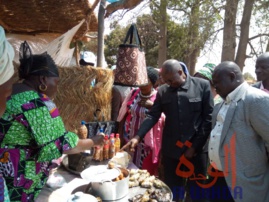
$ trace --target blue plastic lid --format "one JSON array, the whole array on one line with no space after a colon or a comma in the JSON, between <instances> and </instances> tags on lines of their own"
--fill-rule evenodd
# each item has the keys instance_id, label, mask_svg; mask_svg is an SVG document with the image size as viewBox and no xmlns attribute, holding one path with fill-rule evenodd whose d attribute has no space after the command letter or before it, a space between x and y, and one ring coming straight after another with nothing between
<instances>
[{"instance_id":1,"label":"blue plastic lid","mask_svg":"<svg viewBox=\"0 0 269 202\"><path fill-rule=\"evenodd\" d=\"M102 133L100 132L104 132L103 129L104 128L100 128L99 132Z\"/></svg>"},{"instance_id":2,"label":"blue plastic lid","mask_svg":"<svg viewBox=\"0 0 269 202\"><path fill-rule=\"evenodd\" d=\"M111 3L118 2L120 0L107 0L107 2Z\"/></svg>"},{"instance_id":3,"label":"blue plastic lid","mask_svg":"<svg viewBox=\"0 0 269 202\"><path fill-rule=\"evenodd\" d=\"M81 121L81 125L85 125L85 121Z\"/></svg>"}]
</instances>

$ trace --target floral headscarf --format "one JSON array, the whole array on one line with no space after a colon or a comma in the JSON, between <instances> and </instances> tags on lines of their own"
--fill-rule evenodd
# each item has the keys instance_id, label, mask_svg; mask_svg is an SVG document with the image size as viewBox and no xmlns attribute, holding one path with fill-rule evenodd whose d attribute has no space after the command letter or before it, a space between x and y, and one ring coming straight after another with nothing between
<instances>
[{"instance_id":1,"label":"floral headscarf","mask_svg":"<svg viewBox=\"0 0 269 202\"><path fill-rule=\"evenodd\" d=\"M206 63L205 65L196 72L196 74L198 73L205 77L210 81L212 81L212 76L214 69L216 65L212 63Z\"/></svg>"}]
</instances>

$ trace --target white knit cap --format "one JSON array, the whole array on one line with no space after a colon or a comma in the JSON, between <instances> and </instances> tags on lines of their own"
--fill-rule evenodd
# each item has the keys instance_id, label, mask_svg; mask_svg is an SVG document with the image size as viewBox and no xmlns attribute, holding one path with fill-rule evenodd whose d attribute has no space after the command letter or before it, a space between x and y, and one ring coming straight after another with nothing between
<instances>
[{"instance_id":1,"label":"white knit cap","mask_svg":"<svg viewBox=\"0 0 269 202\"><path fill-rule=\"evenodd\" d=\"M13 76L14 72L13 60L15 55L14 50L10 43L7 40L5 36L5 32L3 28L0 25L0 85L1 85L7 81Z\"/></svg>"}]
</instances>

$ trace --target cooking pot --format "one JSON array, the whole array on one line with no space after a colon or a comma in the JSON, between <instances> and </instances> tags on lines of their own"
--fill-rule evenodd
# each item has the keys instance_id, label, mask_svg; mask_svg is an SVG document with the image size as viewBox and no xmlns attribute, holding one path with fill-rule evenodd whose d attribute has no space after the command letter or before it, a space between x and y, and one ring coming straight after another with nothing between
<instances>
[{"instance_id":1,"label":"cooking pot","mask_svg":"<svg viewBox=\"0 0 269 202\"><path fill-rule=\"evenodd\" d=\"M68 198L67 202L98 202L98 200L93 196L89 194L86 194L82 192L76 192L76 193L72 195Z\"/></svg>"},{"instance_id":2,"label":"cooking pot","mask_svg":"<svg viewBox=\"0 0 269 202\"><path fill-rule=\"evenodd\" d=\"M118 175L115 177L114 173L117 173L114 171L109 173L112 175L108 175L105 173L101 176L103 177L95 177L88 185L85 190L85 193L90 193L97 197L99 197L103 200L111 201L120 199L126 196L129 192L129 173L127 169L121 168L115 168L113 169L118 170ZM124 176L125 177L121 180L117 181L111 181L120 175L120 172L122 172ZM110 170L114 170L112 169L108 169L108 174Z\"/></svg>"}]
</instances>

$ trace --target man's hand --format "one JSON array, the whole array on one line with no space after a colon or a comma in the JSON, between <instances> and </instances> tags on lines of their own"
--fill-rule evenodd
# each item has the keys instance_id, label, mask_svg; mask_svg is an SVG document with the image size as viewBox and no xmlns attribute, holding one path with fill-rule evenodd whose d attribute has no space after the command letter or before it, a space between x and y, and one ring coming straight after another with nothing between
<instances>
[{"instance_id":1,"label":"man's hand","mask_svg":"<svg viewBox=\"0 0 269 202\"><path fill-rule=\"evenodd\" d=\"M195 150L195 149L191 147L189 148L185 151L184 156L189 160L190 160L196 155Z\"/></svg>"},{"instance_id":2,"label":"man's hand","mask_svg":"<svg viewBox=\"0 0 269 202\"><path fill-rule=\"evenodd\" d=\"M140 137L136 135L135 137L131 139L128 143L121 148L121 150L125 150L125 149L129 148L131 152L134 152L135 151L135 147L136 147L140 140Z\"/></svg>"}]
</instances>

